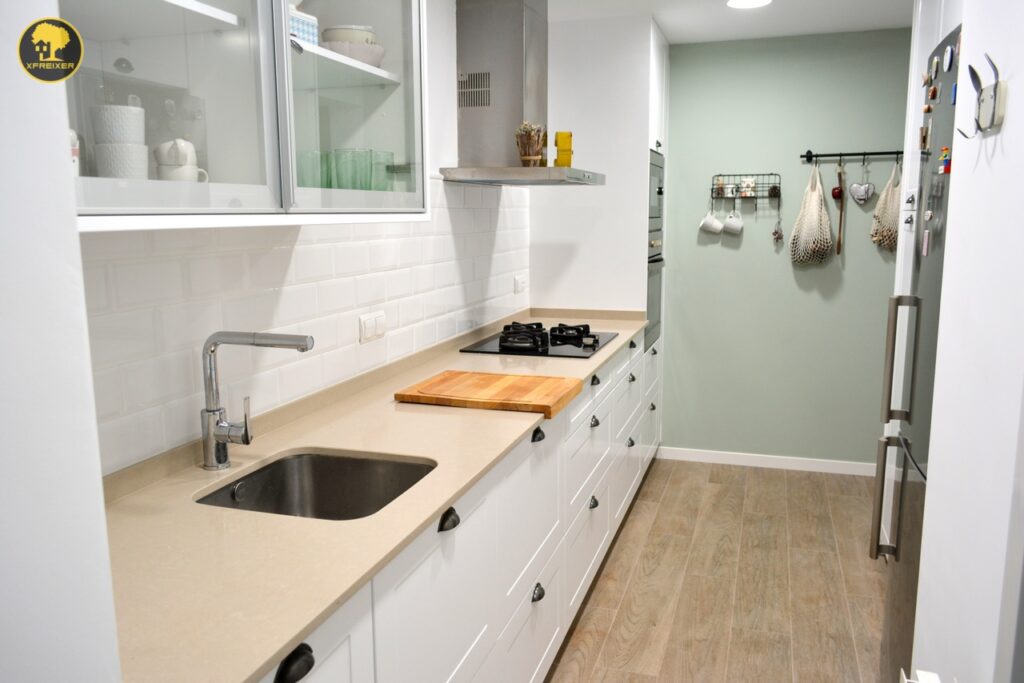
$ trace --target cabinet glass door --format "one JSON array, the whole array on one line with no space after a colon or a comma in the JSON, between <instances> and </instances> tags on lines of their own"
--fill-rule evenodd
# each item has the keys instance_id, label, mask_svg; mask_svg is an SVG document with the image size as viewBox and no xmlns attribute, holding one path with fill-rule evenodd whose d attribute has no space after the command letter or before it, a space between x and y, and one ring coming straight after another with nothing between
<instances>
[{"instance_id":1,"label":"cabinet glass door","mask_svg":"<svg viewBox=\"0 0 1024 683\"><path fill-rule=\"evenodd\" d=\"M68 83L71 149L79 148L77 186L81 214L111 214L253 212L281 211L280 172L274 60L273 5L267 0L60 0L60 15L77 27L84 41L84 63Z\"/></svg>"},{"instance_id":2,"label":"cabinet glass door","mask_svg":"<svg viewBox=\"0 0 1024 683\"><path fill-rule=\"evenodd\" d=\"M305 0L297 9L282 2L279 11L287 16L288 28L287 45L290 100L286 103L291 122L283 147L289 159L291 211L411 212L424 210L422 130L420 78L420 21L418 0Z\"/></svg>"}]
</instances>

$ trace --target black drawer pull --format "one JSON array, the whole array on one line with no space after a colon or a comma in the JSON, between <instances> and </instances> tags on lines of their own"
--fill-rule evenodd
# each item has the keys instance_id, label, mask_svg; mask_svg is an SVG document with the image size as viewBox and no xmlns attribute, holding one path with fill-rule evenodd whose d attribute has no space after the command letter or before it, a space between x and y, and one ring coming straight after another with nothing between
<instances>
[{"instance_id":1,"label":"black drawer pull","mask_svg":"<svg viewBox=\"0 0 1024 683\"><path fill-rule=\"evenodd\" d=\"M635 374L631 373L628 376L628 381L631 383L635 382L636 380Z\"/></svg>"},{"instance_id":2,"label":"black drawer pull","mask_svg":"<svg viewBox=\"0 0 1024 683\"><path fill-rule=\"evenodd\" d=\"M635 446L635 442L633 438L629 437L630 438L627 438L626 444L628 448L631 448Z\"/></svg>"},{"instance_id":3,"label":"black drawer pull","mask_svg":"<svg viewBox=\"0 0 1024 683\"><path fill-rule=\"evenodd\" d=\"M591 510L595 509L599 506L599 502L597 498L594 496L592 496L589 502L588 506Z\"/></svg>"},{"instance_id":4,"label":"black drawer pull","mask_svg":"<svg viewBox=\"0 0 1024 683\"><path fill-rule=\"evenodd\" d=\"M445 532L455 529L460 524L461 520L454 507L449 507L442 515L439 523L438 530L440 532Z\"/></svg>"},{"instance_id":5,"label":"black drawer pull","mask_svg":"<svg viewBox=\"0 0 1024 683\"><path fill-rule=\"evenodd\" d=\"M305 677L313 668L315 664L312 648L307 643L301 643L282 660L275 674L274 683L296 683Z\"/></svg>"},{"instance_id":6,"label":"black drawer pull","mask_svg":"<svg viewBox=\"0 0 1024 683\"><path fill-rule=\"evenodd\" d=\"M535 586L533 590L531 598L531 602L535 603L540 601L546 596L546 592L542 585L538 582Z\"/></svg>"},{"instance_id":7,"label":"black drawer pull","mask_svg":"<svg viewBox=\"0 0 1024 683\"><path fill-rule=\"evenodd\" d=\"M600 421L596 416L592 416L589 424L591 428L595 428L601 425Z\"/></svg>"},{"instance_id":8,"label":"black drawer pull","mask_svg":"<svg viewBox=\"0 0 1024 683\"><path fill-rule=\"evenodd\" d=\"M547 437L543 430L538 426L534 431L531 438L531 442L536 443L542 441Z\"/></svg>"},{"instance_id":9,"label":"black drawer pull","mask_svg":"<svg viewBox=\"0 0 1024 683\"><path fill-rule=\"evenodd\" d=\"M638 348L637 347L637 345L635 341L634 340L630 340L629 344L629 348L632 349Z\"/></svg>"},{"instance_id":10,"label":"black drawer pull","mask_svg":"<svg viewBox=\"0 0 1024 683\"><path fill-rule=\"evenodd\" d=\"M653 401L650 405L650 411L655 411L657 408L656 404L654 404Z\"/></svg>"},{"instance_id":11,"label":"black drawer pull","mask_svg":"<svg viewBox=\"0 0 1024 683\"><path fill-rule=\"evenodd\" d=\"M601 382L600 378L596 375L596 374L592 376L591 383L592 386L596 386L600 384Z\"/></svg>"},{"instance_id":12,"label":"black drawer pull","mask_svg":"<svg viewBox=\"0 0 1024 683\"><path fill-rule=\"evenodd\" d=\"M653 347L652 347L651 351L651 355L654 356L658 355L658 349Z\"/></svg>"}]
</instances>

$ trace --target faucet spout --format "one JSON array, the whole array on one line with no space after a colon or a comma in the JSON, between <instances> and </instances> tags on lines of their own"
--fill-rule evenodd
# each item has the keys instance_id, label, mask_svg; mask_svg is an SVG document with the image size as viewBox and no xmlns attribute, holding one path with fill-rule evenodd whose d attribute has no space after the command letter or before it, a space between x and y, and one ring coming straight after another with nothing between
<instances>
[{"instance_id":1,"label":"faucet spout","mask_svg":"<svg viewBox=\"0 0 1024 683\"><path fill-rule=\"evenodd\" d=\"M217 349L222 345L240 345L257 347L290 349L305 353L314 347L313 336L250 332L221 331L213 334L207 339L203 347L203 364L205 408L201 413L204 468L212 470L223 469L230 466L227 450L227 443L249 444L253 438L249 423L249 398L245 399L245 419L239 423L230 423L225 416L225 410L221 404L217 367Z\"/></svg>"}]
</instances>

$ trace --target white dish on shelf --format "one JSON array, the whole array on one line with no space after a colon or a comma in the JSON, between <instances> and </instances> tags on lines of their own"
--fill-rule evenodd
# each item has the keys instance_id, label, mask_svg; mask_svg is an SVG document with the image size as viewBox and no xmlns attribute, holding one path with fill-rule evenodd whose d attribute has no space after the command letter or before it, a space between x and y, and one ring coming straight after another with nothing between
<instances>
[{"instance_id":1,"label":"white dish on shelf","mask_svg":"<svg viewBox=\"0 0 1024 683\"><path fill-rule=\"evenodd\" d=\"M362 62L367 63L372 67L380 67L384 59L385 50L383 45L377 45L369 43L354 43L347 41L332 41L327 42L326 47L333 52L357 59Z\"/></svg>"},{"instance_id":2,"label":"white dish on shelf","mask_svg":"<svg viewBox=\"0 0 1024 683\"><path fill-rule=\"evenodd\" d=\"M377 37L371 26L347 25L340 25L329 27L322 30L321 35L324 42L349 42L358 43L377 44Z\"/></svg>"},{"instance_id":3,"label":"white dish on shelf","mask_svg":"<svg viewBox=\"0 0 1024 683\"><path fill-rule=\"evenodd\" d=\"M326 48L332 51L378 68L381 66L386 52L383 46L375 44L345 41L328 41L325 45Z\"/></svg>"}]
</instances>

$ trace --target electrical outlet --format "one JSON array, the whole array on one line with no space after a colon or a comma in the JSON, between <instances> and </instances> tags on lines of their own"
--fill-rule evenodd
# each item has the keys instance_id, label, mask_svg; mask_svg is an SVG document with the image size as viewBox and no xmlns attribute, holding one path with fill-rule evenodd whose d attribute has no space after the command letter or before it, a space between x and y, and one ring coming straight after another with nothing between
<instances>
[{"instance_id":1,"label":"electrical outlet","mask_svg":"<svg viewBox=\"0 0 1024 683\"><path fill-rule=\"evenodd\" d=\"M376 311L359 316L359 343L366 343L378 339L385 336L387 329L385 311Z\"/></svg>"},{"instance_id":2,"label":"electrical outlet","mask_svg":"<svg viewBox=\"0 0 1024 683\"><path fill-rule=\"evenodd\" d=\"M524 292L528 288L529 282L528 275L525 273L520 273L515 275L514 276L514 293L517 294Z\"/></svg>"}]
</instances>

